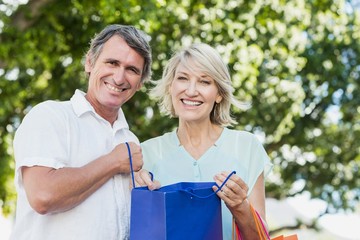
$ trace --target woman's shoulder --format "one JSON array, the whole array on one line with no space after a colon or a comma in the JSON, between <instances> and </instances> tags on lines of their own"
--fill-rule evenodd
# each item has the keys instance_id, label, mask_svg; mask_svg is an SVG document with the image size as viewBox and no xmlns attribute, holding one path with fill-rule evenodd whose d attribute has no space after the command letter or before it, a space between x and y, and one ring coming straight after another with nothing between
<instances>
[{"instance_id":1,"label":"woman's shoulder","mask_svg":"<svg viewBox=\"0 0 360 240\"><path fill-rule=\"evenodd\" d=\"M239 138L249 139L253 139L257 137L252 133L244 130L240 130L234 129L225 128L225 134L228 136Z\"/></svg>"},{"instance_id":2,"label":"woman's shoulder","mask_svg":"<svg viewBox=\"0 0 360 240\"><path fill-rule=\"evenodd\" d=\"M144 158L149 159L163 155L164 153L169 151L172 152L176 147L177 146L176 141L176 132L167 132L160 136L154 137L142 142L141 145L142 151Z\"/></svg>"},{"instance_id":3,"label":"woman's shoulder","mask_svg":"<svg viewBox=\"0 0 360 240\"><path fill-rule=\"evenodd\" d=\"M253 133L243 130L231 129L225 128L224 139L225 142L231 142L235 144L240 144L240 142L242 146L262 146L261 140L259 136L258 136Z\"/></svg>"},{"instance_id":4,"label":"woman's shoulder","mask_svg":"<svg viewBox=\"0 0 360 240\"><path fill-rule=\"evenodd\" d=\"M142 146L147 146L158 145L163 143L170 142L172 140L174 132L167 132L163 134L163 135L151 138L146 140L141 143Z\"/></svg>"}]
</instances>

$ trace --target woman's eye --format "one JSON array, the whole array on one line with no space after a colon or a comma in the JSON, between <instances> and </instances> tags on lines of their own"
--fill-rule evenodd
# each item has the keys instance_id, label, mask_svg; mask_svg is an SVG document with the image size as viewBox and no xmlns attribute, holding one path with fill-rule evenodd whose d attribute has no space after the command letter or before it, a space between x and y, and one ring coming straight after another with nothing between
<instances>
[{"instance_id":1,"label":"woman's eye","mask_svg":"<svg viewBox=\"0 0 360 240\"><path fill-rule=\"evenodd\" d=\"M201 80L200 82L205 85L209 85L212 83L208 80Z\"/></svg>"},{"instance_id":2,"label":"woman's eye","mask_svg":"<svg viewBox=\"0 0 360 240\"><path fill-rule=\"evenodd\" d=\"M182 76L177 77L178 80L187 80L187 78Z\"/></svg>"}]
</instances>

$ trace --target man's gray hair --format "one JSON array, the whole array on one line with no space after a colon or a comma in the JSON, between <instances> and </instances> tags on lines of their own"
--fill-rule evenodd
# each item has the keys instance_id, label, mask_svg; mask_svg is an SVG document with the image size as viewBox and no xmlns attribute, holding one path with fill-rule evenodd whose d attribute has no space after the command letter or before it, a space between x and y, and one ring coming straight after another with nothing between
<instances>
[{"instance_id":1,"label":"man's gray hair","mask_svg":"<svg viewBox=\"0 0 360 240\"><path fill-rule=\"evenodd\" d=\"M87 53L90 60L90 64L93 66L98 58L102 50L104 45L112 36L117 35L124 39L126 43L140 55L144 58L144 65L142 73L141 80L143 82L151 78L151 69L152 59L151 48L149 44L150 37L142 31L132 26L116 24L108 26L105 28L91 40L89 49Z\"/></svg>"}]
</instances>

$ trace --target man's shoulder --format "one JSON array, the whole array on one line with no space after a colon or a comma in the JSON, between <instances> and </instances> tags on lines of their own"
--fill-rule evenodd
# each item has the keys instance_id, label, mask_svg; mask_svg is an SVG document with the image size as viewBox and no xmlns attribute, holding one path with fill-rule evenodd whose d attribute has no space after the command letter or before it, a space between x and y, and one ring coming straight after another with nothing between
<instances>
[{"instance_id":1,"label":"man's shoulder","mask_svg":"<svg viewBox=\"0 0 360 240\"><path fill-rule=\"evenodd\" d=\"M28 113L26 114L25 119L28 118L41 118L43 119L56 118L60 116L68 115L72 110L71 105L69 101L46 100L46 101L40 103L31 108L30 109Z\"/></svg>"}]
</instances>

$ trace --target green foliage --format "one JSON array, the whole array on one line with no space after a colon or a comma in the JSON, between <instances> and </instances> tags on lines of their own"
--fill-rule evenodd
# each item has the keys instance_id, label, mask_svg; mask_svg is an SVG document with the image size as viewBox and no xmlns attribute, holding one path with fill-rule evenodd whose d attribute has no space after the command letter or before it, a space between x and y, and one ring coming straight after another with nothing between
<instances>
[{"instance_id":1,"label":"green foliage","mask_svg":"<svg viewBox=\"0 0 360 240\"><path fill-rule=\"evenodd\" d=\"M208 43L216 47L228 64L232 74L235 93L238 99L252 102L252 108L245 113L233 108L233 114L239 123L235 128L248 130L263 137L266 149L274 163L274 170L267 183L267 193L269 197L283 198L309 190L313 198L320 198L328 202L330 212L342 208L352 208L359 199L360 133L359 63L360 59L360 22L359 13L349 2L324 0L306 1L302 0L274 1L259 0L255 1L230 0L226 1L195 0L129 0L125 1L103 0L42 1L43 5L34 4L38 1L31 0L26 4L0 13L0 19L4 24L0 36L0 130L1 134L0 145L0 198L7 209L14 203L14 191L11 185L14 169L11 139L21 120L31 107L40 102L49 99L67 100L77 87L86 91L87 81L83 73L82 58L87 49L90 38L108 24L115 23L135 25L150 35L153 52L153 79L160 79L162 68L167 60L180 46L199 41ZM157 105L147 94L146 86L123 107L131 127L142 141L175 128L177 121L160 115Z\"/></svg>"}]
</instances>

